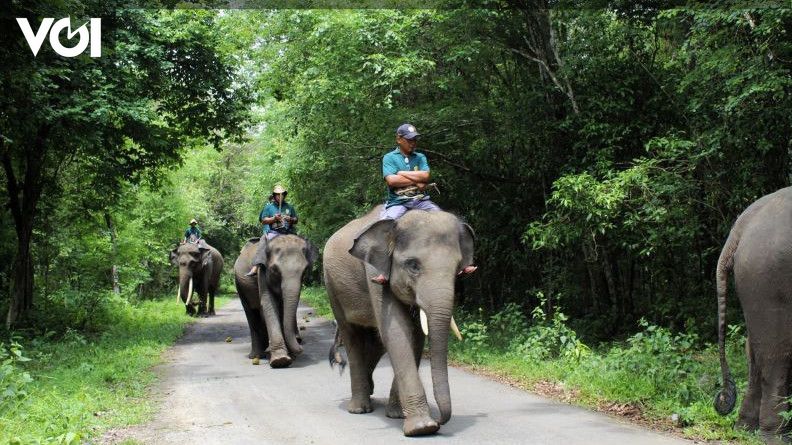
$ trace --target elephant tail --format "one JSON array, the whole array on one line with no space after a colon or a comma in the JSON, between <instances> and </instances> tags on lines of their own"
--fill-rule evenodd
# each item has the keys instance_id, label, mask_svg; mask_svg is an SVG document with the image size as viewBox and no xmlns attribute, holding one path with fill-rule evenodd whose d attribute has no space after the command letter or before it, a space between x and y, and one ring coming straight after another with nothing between
<instances>
[{"instance_id":1,"label":"elephant tail","mask_svg":"<svg viewBox=\"0 0 792 445\"><path fill-rule=\"evenodd\" d=\"M736 386L731 374L726 358L726 303L729 273L733 270L734 262L734 254L739 243L739 237L735 225L728 238L719 258L716 271L716 285L718 308L718 342L720 363L722 374L723 387L715 397L714 402L714 408L721 415L726 415L734 409L736 398Z\"/></svg>"},{"instance_id":2,"label":"elephant tail","mask_svg":"<svg viewBox=\"0 0 792 445\"><path fill-rule=\"evenodd\" d=\"M334 321L336 328L335 330L334 341L329 351L328 358L331 369L337 364L339 367L339 374L342 375L347 364L346 354L343 347L343 343L340 336L340 331L336 322Z\"/></svg>"}]
</instances>

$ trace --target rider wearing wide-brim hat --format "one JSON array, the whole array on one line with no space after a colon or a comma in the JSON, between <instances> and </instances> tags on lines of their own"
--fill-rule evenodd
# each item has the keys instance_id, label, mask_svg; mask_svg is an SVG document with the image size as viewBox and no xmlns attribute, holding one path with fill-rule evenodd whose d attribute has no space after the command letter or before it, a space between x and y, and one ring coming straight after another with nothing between
<instances>
[{"instance_id":1,"label":"rider wearing wide-brim hat","mask_svg":"<svg viewBox=\"0 0 792 445\"><path fill-rule=\"evenodd\" d=\"M201 231L197 224L198 224L197 220L193 218L189 223L189 227L185 230L183 242L191 239L191 235L195 240L201 239Z\"/></svg>"},{"instance_id":2,"label":"rider wearing wide-brim hat","mask_svg":"<svg viewBox=\"0 0 792 445\"><path fill-rule=\"evenodd\" d=\"M268 241L280 235L294 233L298 218L297 213L293 206L286 201L287 189L278 183L274 187L269 201L264 207L259 215L259 220L262 225L262 237ZM257 265L260 264L258 252L254 260L254 265L248 274L250 276L256 275L258 270ZM260 246L265 245L262 242Z\"/></svg>"}]
</instances>

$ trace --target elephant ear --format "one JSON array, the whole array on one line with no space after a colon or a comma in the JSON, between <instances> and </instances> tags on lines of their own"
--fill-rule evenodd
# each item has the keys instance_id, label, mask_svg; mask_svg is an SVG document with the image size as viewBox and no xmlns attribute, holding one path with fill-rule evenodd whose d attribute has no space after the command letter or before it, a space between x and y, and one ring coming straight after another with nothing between
<instances>
[{"instance_id":1,"label":"elephant ear","mask_svg":"<svg viewBox=\"0 0 792 445\"><path fill-rule=\"evenodd\" d=\"M178 246L177 246L170 251L169 257L171 264L176 265L177 265L178 259Z\"/></svg>"},{"instance_id":2,"label":"elephant ear","mask_svg":"<svg viewBox=\"0 0 792 445\"><path fill-rule=\"evenodd\" d=\"M391 256L393 249L393 230L395 226L395 221L390 219L378 221L374 223L360 233L355 239L352 247L349 251L350 254L359 259L372 266L389 279L391 264Z\"/></svg>"},{"instance_id":3,"label":"elephant ear","mask_svg":"<svg viewBox=\"0 0 792 445\"><path fill-rule=\"evenodd\" d=\"M474 247L475 233L471 226L465 223L460 223L459 235L460 237L460 247L462 255L461 266L465 266L474 264Z\"/></svg>"},{"instance_id":4,"label":"elephant ear","mask_svg":"<svg viewBox=\"0 0 792 445\"><path fill-rule=\"evenodd\" d=\"M303 249L304 254L309 264L309 269L319 257L319 252L316 246L314 246L311 242L306 239L305 241L305 245Z\"/></svg>"}]
</instances>

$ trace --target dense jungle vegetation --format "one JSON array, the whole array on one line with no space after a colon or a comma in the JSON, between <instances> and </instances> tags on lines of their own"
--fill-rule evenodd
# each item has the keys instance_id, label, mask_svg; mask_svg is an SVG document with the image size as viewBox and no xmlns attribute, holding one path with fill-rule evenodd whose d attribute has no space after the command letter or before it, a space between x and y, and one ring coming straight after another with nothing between
<instances>
[{"instance_id":1,"label":"dense jungle vegetation","mask_svg":"<svg viewBox=\"0 0 792 445\"><path fill-rule=\"evenodd\" d=\"M477 233L476 260L480 271L463 281L458 298L473 338L482 323L492 321L524 331L549 324L572 345L550 346L546 356L571 355L579 347L636 338L634 334L662 336L669 354L688 355L716 339L714 272L720 249L736 216L756 198L790 184L792 137L792 7L731 1L712 6L684 3L672 8L653 1L570 1L548 2L490 1L480 10L462 2L440 2L437 9L395 10L130 10L113 1L10 2L0 7L0 184L4 205L0 215L0 246L7 257L0 264L0 310L6 315L2 349L9 370L24 369L22 348L38 339L91 338L107 331L124 311L173 298L176 272L167 258L192 217L197 219L206 239L223 253L230 265L247 238L258 234L257 216L275 182L285 185L301 219L300 232L320 246L338 228L385 198L379 160L394 144L394 129L404 121L416 124L439 191L434 201L468 221ZM45 45L34 59L13 17L103 17L103 58L61 58ZM14 377L18 389L30 378L10 370L0 376L0 391ZM21 391L0 398L0 414L25 396ZM736 325L743 320L734 297L727 320ZM697 372L680 364L683 374Z\"/></svg>"}]
</instances>

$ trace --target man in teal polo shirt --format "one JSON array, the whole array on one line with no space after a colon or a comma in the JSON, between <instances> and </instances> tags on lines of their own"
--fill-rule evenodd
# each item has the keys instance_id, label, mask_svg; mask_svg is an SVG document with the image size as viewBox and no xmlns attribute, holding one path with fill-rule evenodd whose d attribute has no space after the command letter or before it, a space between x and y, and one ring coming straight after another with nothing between
<instances>
[{"instance_id":1,"label":"man in teal polo shirt","mask_svg":"<svg viewBox=\"0 0 792 445\"><path fill-rule=\"evenodd\" d=\"M387 198L383 209L380 215L380 220L389 219L396 220L411 210L437 211L441 210L430 198L426 188L430 180L430 170L426 155L416 152L417 140L420 135L412 124L406 123L398 127L396 133L396 139L397 147L382 158L382 173L387 186ZM370 280L383 285L388 282L382 273ZM468 274L474 272L478 267L471 265L464 267L460 273Z\"/></svg>"},{"instance_id":2,"label":"man in teal polo shirt","mask_svg":"<svg viewBox=\"0 0 792 445\"><path fill-rule=\"evenodd\" d=\"M396 136L397 147L382 158L382 173L387 185L387 200L379 219L398 219L409 210L415 209L429 211L439 211L439 207L433 203L425 189L430 179L430 170L426 155L415 151L419 134L414 126L410 124L403 124L397 129ZM410 188L414 189L412 193L404 191Z\"/></svg>"},{"instance_id":3,"label":"man in teal polo shirt","mask_svg":"<svg viewBox=\"0 0 792 445\"><path fill-rule=\"evenodd\" d=\"M268 241L282 234L287 234L294 233L295 226L298 222L297 212L286 200L287 190L280 185L276 185L273 190L270 200L261 211L259 217L260 222L263 226L263 237ZM264 263L264 249L260 248L266 245L265 241L260 243L253 261L253 266L247 274L249 276L256 276L258 269L258 265Z\"/></svg>"},{"instance_id":4,"label":"man in teal polo shirt","mask_svg":"<svg viewBox=\"0 0 792 445\"><path fill-rule=\"evenodd\" d=\"M197 220L193 219L189 223L189 227L185 231L184 235L183 243L190 241L192 236L195 241L200 239L202 235L200 228L197 227Z\"/></svg>"}]
</instances>

